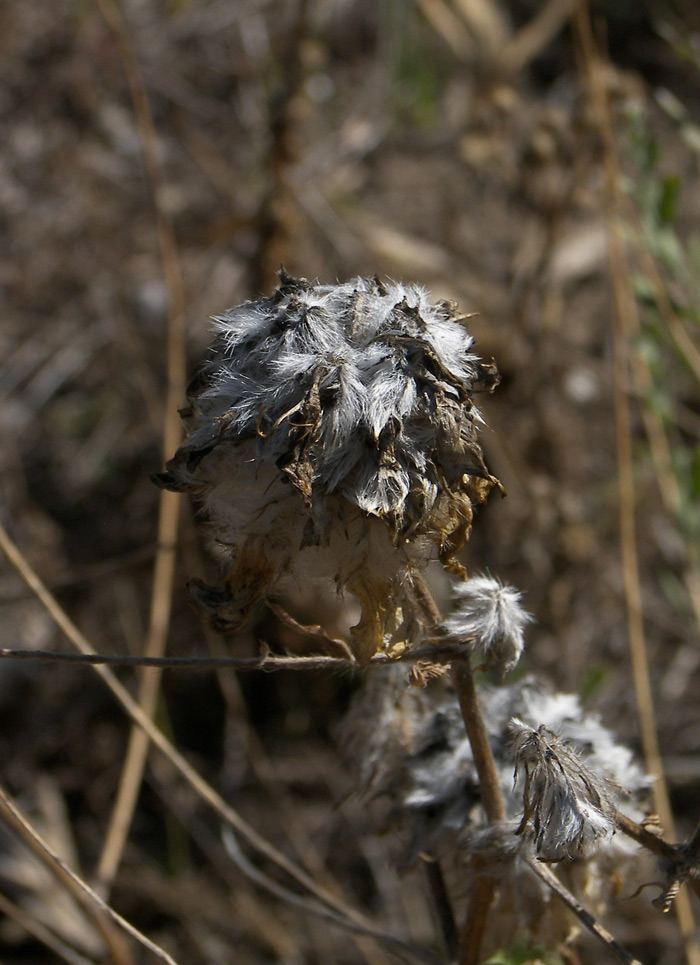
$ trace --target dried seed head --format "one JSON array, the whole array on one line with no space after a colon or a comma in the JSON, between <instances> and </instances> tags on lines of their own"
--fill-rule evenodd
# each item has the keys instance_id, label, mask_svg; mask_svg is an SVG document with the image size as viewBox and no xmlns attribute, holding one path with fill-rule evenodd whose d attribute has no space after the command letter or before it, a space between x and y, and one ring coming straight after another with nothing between
<instances>
[{"instance_id":1,"label":"dried seed head","mask_svg":"<svg viewBox=\"0 0 700 965\"><path fill-rule=\"evenodd\" d=\"M450 637L462 639L478 654L483 664L501 677L516 666L524 649L523 628L533 619L520 604L521 594L512 587L488 575L480 575L458 584L454 588L456 607L444 623L445 629Z\"/></svg>"},{"instance_id":2,"label":"dried seed head","mask_svg":"<svg viewBox=\"0 0 700 965\"><path fill-rule=\"evenodd\" d=\"M233 629L244 623L254 603L288 577L298 580L329 578L358 597L363 616L352 638L357 658L364 662L410 624L411 576L434 551L448 568L459 568L453 559L468 537L474 505L484 501L497 481L486 469L476 434L481 417L473 402L473 392L496 385L497 372L470 352L472 341L453 305L430 302L424 289L359 277L345 284L322 286L282 274L280 286L271 297L244 304L217 317L212 359L191 386L186 416L188 437L156 481L165 488L200 495L216 544L233 565L223 591L195 582L193 591L200 607L218 629Z\"/></svg>"},{"instance_id":3,"label":"dried seed head","mask_svg":"<svg viewBox=\"0 0 700 965\"><path fill-rule=\"evenodd\" d=\"M612 818L615 809L613 802L620 792L620 788L585 765L572 747L543 725L534 730L515 717L511 722L515 763L515 783L524 774L523 801L523 818L517 833L521 835L532 822L536 854L542 861L572 860L590 852L593 846L602 840L611 838L615 830Z\"/></svg>"},{"instance_id":4,"label":"dried seed head","mask_svg":"<svg viewBox=\"0 0 700 965\"><path fill-rule=\"evenodd\" d=\"M426 688L408 687L406 669L399 665L373 670L356 698L343 731L351 755L360 768L360 784L368 797L388 800L396 823L409 826L416 851L410 850L409 861L418 851L454 850L455 834L460 834L464 842L476 840L485 826L479 807L479 781L456 694L441 680L429 682ZM565 792L559 789L555 795L589 823L584 829L577 818L556 828L546 822L546 808L539 809L541 837L545 850L561 838L571 847L570 857L589 857L589 843L605 844L608 838L607 807L624 793L638 794L648 787L648 781L633 759L631 752L617 743L614 736L595 716L584 712L576 695L554 693L528 677L515 688L486 687L479 691L482 710L497 766L512 835L522 815L522 795L513 786L513 716L528 722L519 724L521 738L516 746L521 774L535 771L535 749L543 749L547 767L564 771L569 782ZM631 816L638 814L633 797L625 803L625 812ZM586 753L587 763L583 765L573 746ZM520 844L532 837L521 832ZM624 847L624 840L617 836L616 847ZM549 736L556 729L565 739ZM508 853L518 846L510 840ZM556 751L559 763L549 760Z\"/></svg>"}]
</instances>

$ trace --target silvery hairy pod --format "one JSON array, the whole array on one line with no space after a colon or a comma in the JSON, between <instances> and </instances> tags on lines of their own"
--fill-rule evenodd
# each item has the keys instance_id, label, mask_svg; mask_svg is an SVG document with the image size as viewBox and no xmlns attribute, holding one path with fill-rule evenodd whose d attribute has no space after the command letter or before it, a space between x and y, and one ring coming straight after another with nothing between
<instances>
[{"instance_id":1,"label":"silvery hairy pod","mask_svg":"<svg viewBox=\"0 0 700 965\"><path fill-rule=\"evenodd\" d=\"M517 833L522 833L532 824L536 852L540 860L556 862L565 859L571 860L591 852L600 841L611 838L615 831L614 815L621 788L607 777L596 773L585 764L570 742L565 741L543 724L534 729L515 717L511 722L515 768L514 785L523 777L523 818Z\"/></svg>"},{"instance_id":2,"label":"silvery hairy pod","mask_svg":"<svg viewBox=\"0 0 700 965\"><path fill-rule=\"evenodd\" d=\"M214 544L230 565L223 589L192 581L193 600L214 627L225 632L243 625L258 599L312 580L331 580L357 597L362 616L350 640L356 658L364 663L377 651L405 641L416 627L415 576L432 556L438 556L446 567L459 572L455 557L468 537L474 509L499 482L486 469L478 439L479 413L472 398L476 391L493 388L498 379L494 365L482 363L471 351L473 341L453 303L432 303L423 288L359 277L340 285L319 285L280 272L280 287L269 297L245 303L215 318L216 335L210 359L190 386L185 417L188 437L155 481L166 489L191 492L201 500Z\"/></svg>"}]
</instances>

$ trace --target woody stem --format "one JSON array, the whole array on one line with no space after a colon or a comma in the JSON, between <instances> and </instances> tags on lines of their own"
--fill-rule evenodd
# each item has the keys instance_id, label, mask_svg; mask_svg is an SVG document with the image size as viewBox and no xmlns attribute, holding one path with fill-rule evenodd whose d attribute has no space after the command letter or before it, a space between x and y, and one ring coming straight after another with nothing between
<instances>
[{"instance_id":1,"label":"woody stem","mask_svg":"<svg viewBox=\"0 0 700 965\"><path fill-rule=\"evenodd\" d=\"M482 801L488 820L493 823L505 820L505 807L495 763L483 717L472 671L467 660L452 664L452 678L458 697L468 737L470 742L479 779ZM476 875L471 890L466 920L462 935L459 957L459 965L476 965L481 959L481 949L489 913L495 898L495 881L493 877L479 872L479 862L475 860L473 864Z\"/></svg>"},{"instance_id":2,"label":"woody stem","mask_svg":"<svg viewBox=\"0 0 700 965\"><path fill-rule=\"evenodd\" d=\"M482 801L488 820L493 823L505 820L505 806L499 783L497 770L486 728L469 659L452 663L451 676L458 698L479 779ZM489 912L495 897L495 882L493 877L479 872L479 864L476 860L473 864L476 875L471 890L467 916L460 942L459 965L478 965ZM428 588L419 576L415 583L416 594L420 603L437 626L441 621L441 615Z\"/></svg>"},{"instance_id":3,"label":"woody stem","mask_svg":"<svg viewBox=\"0 0 700 965\"><path fill-rule=\"evenodd\" d=\"M463 718L472 749L476 768L479 777L482 802L490 823L505 820L505 806L499 782L497 770L483 717L472 671L468 660L452 663L452 678L458 697Z\"/></svg>"}]
</instances>

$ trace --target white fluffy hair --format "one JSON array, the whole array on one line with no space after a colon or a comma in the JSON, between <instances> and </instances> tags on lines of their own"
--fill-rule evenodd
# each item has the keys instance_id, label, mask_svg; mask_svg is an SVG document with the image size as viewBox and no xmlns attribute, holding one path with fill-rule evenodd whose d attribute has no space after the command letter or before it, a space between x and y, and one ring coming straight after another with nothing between
<instances>
[{"instance_id":1,"label":"white fluffy hair","mask_svg":"<svg viewBox=\"0 0 700 965\"><path fill-rule=\"evenodd\" d=\"M500 678L518 664L524 648L524 628L532 619L521 605L521 593L514 588L489 575L475 575L465 582L455 583L453 590L455 607L443 624L448 636L462 641L478 654L484 666L494 670Z\"/></svg>"}]
</instances>

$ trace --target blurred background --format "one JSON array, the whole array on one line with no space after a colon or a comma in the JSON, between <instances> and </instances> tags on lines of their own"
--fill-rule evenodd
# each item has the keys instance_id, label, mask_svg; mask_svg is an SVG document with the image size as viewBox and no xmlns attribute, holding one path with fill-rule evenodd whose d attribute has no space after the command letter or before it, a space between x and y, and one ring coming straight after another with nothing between
<instances>
[{"instance_id":1,"label":"blurred background","mask_svg":"<svg viewBox=\"0 0 700 965\"><path fill-rule=\"evenodd\" d=\"M699 638L700 324L700 9L689 0L578 4L561 0L139 0L47 3L6 0L0 9L0 513L13 539L96 649L106 653L141 653L148 631L160 494L149 478L163 466L163 421L185 397L168 398L168 351L183 323L188 375L206 355L211 314L273 289L279 267L326 283L368 273L422 283L436 296L460 302L481 357L496 359L503 383L483 402L485 459L508 491L478 514L464 563L514 583L535 618L523 668L582 698L638 752L640 730L630 664L620 539L612 335L615 295L627 293L626 370L640 578L659 739L680 837L693 830L700 808ZM333 735L359 682L343 675L165 673L158 719L195 764L268 837L355 905L428 944L433 925L419 874L400 875L387 861ZM115 907L185 963L385 962L389 953L285 906L254 887L222 856L216 823L153 756L112 893ZM89 880L100 858L129 738L128 720L89 668L0 663L2 779ZM184 496L168 653L256 653L262 640L277 650L308 652L310 643L264 609L234 641L213 640L186 605L184 586L189 575L217 578ZM5 559L0 562L0 647L70 648ZM646 963L679 962L676 924L649 909L648 895L616 907L607 925ZM60 907L52 886L7 838L0 862L0 879L12 901L41 915ZM581 16L589 17L605 59L595 65L595 84L608 96L615 137L614 158L586 78L592 64L581 43ZM8 918L0 923L0 958L39 965L59 960ZM52 921L90 956L100 956L80 915L64 909ZM299 620L345 619L336 601L296 600ZM606 224L613 220L626 241L624 262L612 262ZM612 159L620 166L613 195L605 179ZM584 946L582 962L602 961L600 952ZM120 672L132 690L139 676Z\"/></svg>"}]
</instances>

